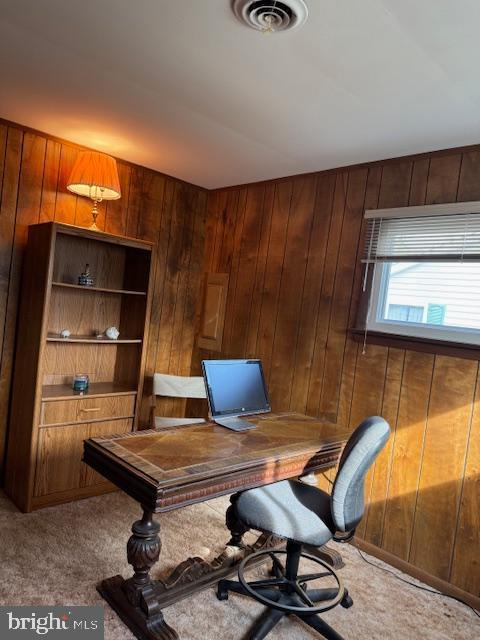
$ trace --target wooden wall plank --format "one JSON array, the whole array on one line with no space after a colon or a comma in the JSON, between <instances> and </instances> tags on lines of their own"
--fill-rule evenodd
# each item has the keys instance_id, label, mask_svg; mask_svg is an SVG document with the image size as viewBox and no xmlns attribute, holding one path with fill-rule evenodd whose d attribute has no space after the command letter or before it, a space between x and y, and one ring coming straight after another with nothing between
<instances>
[{"instance_id":1,"label":"wooden wall plank","mask_svg":"<svg viewBox=\"0 0 480 640\"><path fill-rule=\"evenodd\" d=\"M407 561L409 555L419 477L429 402L434 360L434 355L407 351L405 357L397 425L395 433L391 476L388 492L383 533L382 548Z\"/></svg>"},{"instance_id":2,"label":"wooden wall plank","mask_svg":"<svg viewBox=\"0 0 480 640\"><path fill-rule=\"evenodd\" d=\"M247 189L243 188L238 193L236 203L236 209L235 222L229 232L229 237L228 256L226 265L223 267L229 274L227 298L227 306L234 308L237 291L239 276L241 253L241 249L247 197ZM226 316L223 331L223 350L227 357L232 357L237 350L235 343L235 338L233 331L235 320L235 314L231 313Z\"/></svg>"},{"instance_id":3,"label":"wooden wall plank","mask_svg":"<svg viewBox=\"0 0 480 640\"><path fill-rule=\"evenodd\" d=\"M278 302L288 228L288 220L292 191L292 180L276 184L273 204L268 253L263 286L261 310L257 342L257 354L262 361L266 378L269 379L273 344L277 314Z\"/></svg>"},{"instance_id":4,"label":"wooden wall plank","mask_svg":"<svg viewBox=\"0 0 480 640\"><path fill-rule=\"evenodd\" d=\"M54 217L55 221L70 224L74 224L77 196L67 190L66 185L74 164L78 151L73 146L67 145L61 145L57 186L57 195L55 201L55 210Z\"/></svg>"},{"instance_id":5,"label":"wooden wall plank","mask_svg":"<svg viewBox=\"0 0 480 640\"><path fill-rule=\"evenodd\" d=\"M218 208L219 193L214 193L207 197L206 210L206 220L204 254L204 262L203 269L205 273L212 272L215 247L216 233L218 225L218 219L219 215Z\"/></svg>"},{"instance_id":6,"label":"wooden wall plank","mask_svg":"<svg viewBox=\"0 0 480 640\"><path fill-rule=\"evenodd\" d=\"M195 205L195 221L193 231L191 253L189 265L188 279L185 297L184 314L182 324L182 353L178 365L178 374L187 375L191 372L195 349L195 339L196 331L200 318L200 308L199 299L203 281L202 272L205 242L206 224L206 215L207 193L197 191Z\"/></svg>"},{"instance_id":7,"label":"wooden wall plank","mask_svg":"<svg viewBox=\"0 0 480 640\"><path fill-rule=\"evenodd\" d=\"M352 288L357 260L352 260L352 256L356 256L362 224L368 169L358 169L350 173L346 198L341 242L339 248L333 295L331 305L331 317L327 337L325 363L319 407L319 415L329 421L335 421L337 417L343 365L352 297Z\"/></svg>"},{"instance_id":8,"label":"wooden wall plank","mask_svg":"<svg viewBox=\"0 0 480 640\"><path fill-rule=\"evenodd\" d=\"M379 195L378 208L384 208L406 206L409 200L412 177L413 163L407 159L398 163L384 165L382 173L381 190Z\"/></svg>"},{"instance_id":9,"label":"wooden wall plank","mask_svg":"<svg viewBox=\"0 0 480 640\"><path fill-rule=\"evenodd\" d=\"M412 175L408 202L409 206L421 205L425 203L427 192L428 178L430 167L430 159L424 158L425 159L416 160L413 165Z\"/></svg>"},{"instance_id":10,"label":"wooden wall plank","mask_svg":"<svg viewBox=\"0 0 480 640\"><path fill-rule=\"evenodd\" d=\"M342 365L340 390L339 395L337 421L342 424L349 424L351 410L354 378L356 362L359 352L362 353L364 349L347 334L344 358ZM367 225L363 218L356 254L356 261L353 286L351 297L348 321L348 327L355 327L358 308L363 289L365 274L365 267L361 262L364 250ZM365 197L365 209L378 207L378 202L383 171L381 167L371 167L368 174Z\"/></svg>"},{"instance_id":11,"label":"wooden wall plank","mask_svg":"<svg viewBox=\"0 0 480 640\"><path fill-rule=\"evenodd\" d=\"M231 332L229 346L229 352L232 357L255 356L254 352L247 352L247 337L249 325L251 305L255 280L258 255L261 243L261 236L262 216L258 213L262 210L264 203L265 189L264 185L253 185L246 190L246 198L241 241L240 245L237 249L239 254L238 272L235 293L234 310L231 316Z\"/></svg>"},{"instance_id":12,"label":"wooden wall plank","mask_svg":"<svg viewBox=\"0 0 480 640\"><path fill-rule=\"evenodd\" d=\"M0 357L0 376L4 352L6 348L6 354L11 354L12 345L8 343L8 322L7 305L10 283L11 268L13 249L13 241L15 234L15 222L21 164L23 140L23 132L17 129L9 129L7 135L2 187L0 215L0 344L1 348ZM3 411L3 418L0 422L0 462L4 457L7 429L6 406ZM0 379L0 392L3 393L2 402L8 406L9 398L6 391L10 388L10 378L6 376L12 365L6 367L4 379Z\"/></svg>"},{"instance_id":13,"label":"wooden wall plank","mask_svg":"<svg viewBox=\"0 0 480 640\"><path fill-rule=\"evenodd\" d=\"M243 189L237 189L227 192L227 197L219 219L221 226L219 229L220 234L217 238L217 247L216 247L218 258L216 265L217 272L230 272L233 258L235 230L236 226L239 207L239 197Z\"/></svg>"},{"instance_id":14,"label":"wooden wall plank","mask_svg":"<svg viewBox=\"0 0 480 640\"><path fill-rule=\"evenodd\" d=\"M478 366L477 361L469 361L437 355L433 374L421 472L418 491L410 554L408 560L416 566L444 580L449 579L460 496Z\"/></svg>"},{"instance_id":15,"label":"wooden wall plank","mask_svg":"<svg viewBox=\"0 0 480 640\"><path fill-rule=\"evenodd\" d=\"M127 213L125 232L126 236L131 237L136 237L138 228L139 217L141 214L141 210L143 194L143 187L144 169L141 167L132 167L130 176Z\"/></svg>"},{"instance_id":16,"label":"wooden wall plank","mask_svg":"<svg viewBox=\"0 0 480 640\"><path fill-rule=\"evenodd\" d=\"M55 209L57 196L59 173L60 164L61 144L57 141L51 140L47 140L43 178L41 200L39 218L39 222L45 222L53 220L55 215Z\"/></svg>"},{"instance_id":17,"label":"wooden wall plank","mask_svg":"<svg viewBox=\"0 0 480 640\"><path fill-rule=\"evenodd\" d=\"M144 170L143 178L140 205L138 216L137 230L136 237L151 242L156 242L158 237L165 185L165 177L153 171Z\"/></svg>"},{"instance_id":18,"label":"wooden wall plank","mask_svg":"<svg viewBox=\"0 0 480 640\"><path fill-rule=\"evenodd\" d=\"M463 201L471 201L478 200L480 192L480 186L478 178L480 174L480 151L471 151L463 154L462 159L458 190L458 200Z\"/></svg>"},{"instance_id":19,"label":"wooden wall plank","mask_svg":"<svg viewBox=\"0 0 480 640\"><path fill-rule=\"evenodd\" d=\"M105 231L117 235L126 235L127 216L131 174L132 168L128 165L117 163L121 195L120 199L109 201L106 204L105 219Z\"/></svg>"},{"instance_id":20,"label":"wooden wall plank","mask_svg":"<svg viewBox=\"0 0 480 640\"><path fill-rule=\"evenodd\" d=\"M404 350L389 348L387 362L385 381L380 415L384 417L391 426L392 434L384 449L379 456L372 471L371 485L368 509L365 519L364 539L377 546L381 546L386 505L397 424L402 383L405 354Z\"/></svg>"},{"instance_id":21,"label":"wooden wall plank","mask_svg":"<svg viewBox=\"0 0 480 640\"><path fill-rule=\"evenodd\" d=\"M426 197L426 204L433 204L456 201L459 182L460 171L462 158L461 154L453 154L444 156L435 156L431 158Z\"/></svg>"},{"instance_id":22,"label":"wooden wall plank","mask_svg":"<svg viewBox=\"0 0 480 640\"><path fill-rule=\"evenodd\" d=\"M368 416L381 414L387 364L388 349L374 345L369 345L364 354L359 354L356 363L349 427L352 431ZM372 481L373 470L371 470L366 479L365 486L365 496L368 505ZM367 521L368 509L366 515L357 528L358 535L363 536Z\"/></svg>"},{"instance_id":23,"label":"wooden wall plank","mask_svg":"<svg viewBox=\"0 0 480 640\"><path fill-rule=\"evenodd\" d=\"M159 326L163 288L163 279L164 271L159 269L159 261L162 257L156 251L153 256L154 263L152 273L153 283L153 294L150 317L148 341L149 347L146 355L144 373L145 377L143 397L138 420L143 424L149 423L153 375L155 369ZM165 177L153 172L146 172L142 186L142 209L139 214L137 227L138 237L154 243L157 247L160 242L159 236L163 218L165 190ZM122 195L121 200L107 202L106 219L107 227L113 226L117 233L126 231L128 212L126 205L120 206L121 201L128 202L131 172L130 167L123 167L119 173ZM110 206L115 203L115 207Z\"/></svg>"},{"instance_id":24,"label":"wooden wall plank","mask_svg":"<svg viewBox=\"0 0 480 640\"><path fill-rule=\"evenodd\" d=\"M212 248L211 257L208 257L209 263L208 271L216 272L220 272L219 267L220 254L222 249L223 239L225 228L227 203L229 194L224 190L213 195L212 202L212 207L213 209L211 214L214 218L214 224Z\"/></svg>"},{"instance_id":25,"label":"wooden wall plank","mask_svg":"<svg viewBox=\"0 0 480 640\"><path fill-rule=\"evenodd\" d=\"M175 337L181 329L181 319L183 315L183 295L188 266L189 254L191 244L193 217L189 207L189 192L186 185L172 180L167 180L166 190L165 211L166 219L169 223L169 239L163 288L162 304L158 337L155 371L176 374L176 358L174 354L176 347L176 341ZM158 413L162 415L173 415L184 407L184 400L166 399L158 400L157 407Z\"/></svg>"},{"instance_id":26,"label":"wooden wall plank","mask_svg":"<svg viewBox=\"0 0 480 640\"><path fill-rule=\"evenodd\" d=\"M0 124L0 194L2 193L3 185L3 179L4 171L6 156L6 148L8 132L8 129L6 125ZM0 208L1 206L1 194L0 196Z\"/></svg>"},{"instance_id":27,"label":"wooden wall plank","mask_svg":"<svg viewBox=\"0 0 480 640\"><path fill-rule=\"evenodd\" d=\"M46 139L28 131L24 136L16 207L15 224L9 278L8 294L5 317L0 369L0 423L5 431L8 420L9 404L14 358L17 314L23 253L26 242L28 224L38 223L46 146Z\"/></svg>"},{"instance_id":28,"label":"wooden wall plank","mask_svg":"<svg viewBox=\"0 0 480 640\"><path fill-rule=\"evenodd\" d=\"M170 351L174 328L173 323L175 308L175 296L178 284L178 272L177 267L181 250L181 246L184 222L178 202L182 199L181 186L168 179L166 186L165 213L166 221L169 227L169 239L166 251L165 276L164 276L159 335L155 370L164 373L168 373Z\"/></svg>"},{"instance_id":29,"label":"wooden wall plank","mask_svg":"<svg viewBox=\"0 0 480 640\"><path fill-rule=\"evenodd\" d=\"M175 297L175 310L173 318L173 327L175 328L173 332L168 367L168 371L173 374L180 374L179 365L183 348L183 334L182 330L185 311L186 297L192 252L191 250L193 242L196 218L194 214L196 201L196 195L194 191L189 189L185 189L184 194L184 198L181 203L183 215L183 228L181 244L182 251L177 265L178 277L178 284Z\"/></svg>"},{"instance_id":30,"label":"wooden wall plank","mask_svg":"<svg viewBox=\"0 0 480 640\"><path fill-rule=\"evenodd\" d=\"M15 221L21 163L23 139L23 133L17 129L9 129L6 143L6 154L4 166L2 186L0 216L0 342L3 346L4 328L7 304L13 246L13 240L15 233Z\"/></svg>"},{"instance_id":31,"label":"wooden wall plank","mask_svg":"<svg viewBox=\"0 0 480 640\"><path fill-rule=\"evenodd\" d=\"M316 181L313 175L294 180L290 206L285 251L280 283L275 331L273 338L273 354L271 365L269 386L271 401L280 411L289 409L293 373L295 368L296 350L301 307L307 262L309 241L313 217Z\"/></svg>"},{"instance_id":32,"label":"wooden wall plank","mask_svg":"<svg viewBox=\"0 0 480 640\"><path fill-rule=\"evenodd\" d=\"M457 201L475 201L480 199L480 182L479 178L480 174L480 151L478 152L463 153L462 157L457 196Z\"/></svg>"},{"instance_id":33,"label":"wooden wall plank","mask_svg":"<svg viewBox=\"0 0 480 640\"><path fill-rule=\"evenodd\" d=\"M295 359L291 388L290 406L291 410L305 413L307 401L308 387L313 357L312 346L315 342L316 328L321 292L321 284L323 277L327 244L331 220L335 182L335 173L329 173L318 176L317 180L312 225L310 234L304 287L303 292Z\"/></svg>"},{"instance_id":34,"label":"wooden wall plank","mask_svg":"<svg viewBox=\"0 0 480 640\"><path fill-rule=\"evenodd\" d=\"M255 276L250 307L246 347L246 353L254 357L259 357L258 344L258 339L263 298L263 294L267 261L271 230L275 189L274 185L270 184L265 189L265 195L263 209L260 213L261 219L259 246L255 268Z\"/></svg>"},{"instance_id":35,"label":"wooden wall plank","mask_svg":"<svg viewBox=\"0 0 480 640\"><path fill-rule=\"evenodd\" d=\"M479 552L480 544L480 376L477 375L477 380L472 420L465 469L463 476L463 483L461 501L455 540L455 546L450 577L450 581L454 584L470 593L480 596L480 556Z\"/></svg>"},{"instance_id":36,"label":"wooden wall plank","mask_svg":"<svg viewBox=\"0 0 480 640\"><path fill-rule=\"evenodd\" d=\"M331 222L327 242L327 248L325 264L321 286L321 295L315 335L315 342L313 346L313 356L308 389L306 411L308 415L317 415L318 411L323 381L327 339L331 313L331 301L333 295L338 254L341 238L346 196L348 185L348 173L343 172L336 175Z\"/></svg>"}]
</instances>

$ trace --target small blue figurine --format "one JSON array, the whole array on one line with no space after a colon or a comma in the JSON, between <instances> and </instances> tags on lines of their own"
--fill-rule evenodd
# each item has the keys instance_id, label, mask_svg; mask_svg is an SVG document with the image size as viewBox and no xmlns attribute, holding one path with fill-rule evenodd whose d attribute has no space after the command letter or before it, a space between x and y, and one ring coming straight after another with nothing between
<instances>
[{"instance_id":1,"label":"small blue figurine","mask_svg":"<svg viewBox=\"0 0 480 640\"><path fill-rule=\"evenodd\" d=\"M89 264L86 264L84 273L83 271L78 278L78 284L82 286L93 286L94 284L94 280L90 273Z\"/></svg>"}]
</instances>

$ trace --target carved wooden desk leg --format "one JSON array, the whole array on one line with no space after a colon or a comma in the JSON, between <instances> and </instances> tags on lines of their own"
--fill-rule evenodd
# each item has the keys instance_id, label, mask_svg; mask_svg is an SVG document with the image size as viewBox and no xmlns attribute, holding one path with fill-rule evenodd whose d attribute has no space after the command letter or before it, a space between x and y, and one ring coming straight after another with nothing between
<instances>
[{"instance_id":1,"label":"carved wooden desk leg","mask_svg":"<svg viewBox=\"0 0 480 640\"><path fill-rule=\"evenodd\" d=\"M239 494L233 494L230 499L231 503L226 512L226 525L231 533L231 538L227 544L227 546L235 546L240 548L244 548L243 538L244 534L248 532L249 528L239 520L236 510L236 502L239 498Z\"/></svg>"},{"instance_id":2,"label":"carved wooden desk leg","mask_svg":"<svg viewBox=\"0 0 480 640\"><path fill-rule=\"evenodd\" d=\"M118 575L103 581L98 587L99 592L107 601L137 637L143 640L178 640L178 635L164 620L161 609L155 594L155 585L150 576L150 570L157 561L161 550L161 541L159 535L160 525L153 520L153 513L144 507L142 519L135 522L132 527L132 535L127 542L127 559L134 569L134 575L126 580Z\"/></svg>"},{"instance_id":3,"label":"carved wooden desk leg","mask_svg":"<svg viewBox=\"0 0 480 640\"><path fill-rule=\"evenodd\" d=\"M142 519L135 522L132 527L132 534L127 543L127 557L128 563L132 565L134 569L134 575L125 582L124 590L128 598L133 605L138 606L142 606L143 595L151 584L151 579L149 573L151 568L158 560L161 549L161 541L159 537L160 525L153 520L153 513L147 510L144 510Z\"/></svg>"}]
</instances>

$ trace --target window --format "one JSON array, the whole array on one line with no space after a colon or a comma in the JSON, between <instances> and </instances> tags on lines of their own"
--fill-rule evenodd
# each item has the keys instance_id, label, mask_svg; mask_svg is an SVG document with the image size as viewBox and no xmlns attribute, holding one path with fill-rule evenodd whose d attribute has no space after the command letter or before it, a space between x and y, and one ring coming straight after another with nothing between
<instances>
[{"instance_id":1,"label":"window","mask_svg":"<svg viewBox=\"0 0 480 640\"><path fill-rule=\"evenodd\" d=\"M418 307L410 305L389 303L388 305L387 320L394 320L412 322L421 322L423 317L424 307Z\"/></svg>"},{"instance_id":2,"label":"window","mask_svg":"<svg viewBox=\"0 0 480 640\"><path fill-rule=\"evenodd\" d=\"M366 325L367 331L476 345L480 345L480 203L462 203L371 212L367 238L365 287L368 298ZM465 209L474 211L466 214Z\"/></svg>"},{"instance_id":3,"label":"window","mask_svg":"<svg viewBox=\"0 0 480 640\"><path fill-rule=\"evenodd\" d=\"M429 303L427 313L427 323L435 325L443 325L445 320L446 308L446 304L435 304Z\"/></svg>"}]
</instances>

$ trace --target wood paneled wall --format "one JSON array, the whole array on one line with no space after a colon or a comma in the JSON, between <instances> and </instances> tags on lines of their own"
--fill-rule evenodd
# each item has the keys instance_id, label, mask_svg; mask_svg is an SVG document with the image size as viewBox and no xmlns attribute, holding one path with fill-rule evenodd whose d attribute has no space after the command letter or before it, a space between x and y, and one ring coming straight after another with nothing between
<instances>
[{"instance_id":1,"label":"wood paneled wall","mask_svg":"<svg viewBox=\"0 0 480 640\"><path fill-rule=\"evenodd\" d=\"M370 505L358 533L366 540L430 574L480 596L480 386L477 361L371 345L362 354L362 345L352 340L346 329L353 326L363 276L359 256L362 246L364 208L391 207L480 199L480 151L471 149L398 160L215 191L209 195L206 247L206 271L230 273L222 353L197 352L193 362L194 372L201 357L259 357L263 360L274 411L293 410L355 427L366 415L381 414L390 422L394 434L369 476L366 490Z\"/></svg>"},{"instance_id":2,"label":"wood paneled wall","mask_svg":"<svg viewBox=\"0 0 480 640\"><path fill-rule=\"evenodd\" d=\"M207 191L139 166L118 162L122 199L101 204L98 224L105 231L152 241L157 245L153 299L146 371L148 378L155 370L180 374L189 374L194 340L195 316L202 274ZM91 201L68 192L64 186L80 147L0 121L0 410L0 464L3 459L15 344L17 309L20 289L22 261L28 225L51 220L84 226L91 225ZM165 401L167 407L159 407L159 411L174 410L181 413L184 405ZM143 397L142 418L148 419L148 398ZM145 394L151 393L148 379Z\"/></svg>"}]
</instances>

